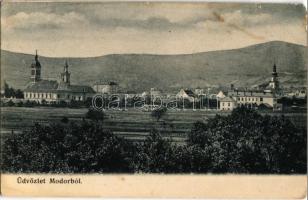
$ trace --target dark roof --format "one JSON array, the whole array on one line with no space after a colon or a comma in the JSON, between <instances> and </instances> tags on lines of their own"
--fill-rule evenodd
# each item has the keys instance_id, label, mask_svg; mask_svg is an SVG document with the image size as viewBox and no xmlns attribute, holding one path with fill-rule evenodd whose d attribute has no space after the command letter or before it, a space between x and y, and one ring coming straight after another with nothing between
<instances>
[{"instance_id":1,"label":"dark roof","mask_svg":"<svg viewBox=\"0 0 308 200\"><path fill-rule=\"evenodd\" d=\"M221 99L220 102L235 102L235 100L230 97L225 97Z\"/></svg>"},{"instance_id":2,"label":"dark roof","mask_svg":"<svg viewBox=\"0 0 308 200\"><path fill-rule=\"evenodd\" d=\"M64 83L60 83L60 85L57 81L53 80L42 80L35 83L30 83L26 88L24 91L27 92L58 92L62 91L65 92L84 93L82 92L89 93L95 93L93 89L89 86L77 85L68 85Z\"/></svg>"},{"instance_id":3,"label":"dark roof","mask_svg":"<svg viewBox=\"0 0 308 200\"><path fill-rule=\"evenodd\" d=\"M27 92L34 91L38 91L42 92L47 91L53 91L57 90L58 86L58 82L53 80L43 80L39 81L35 83L31 83L27 86L25 90L26 92L29 91Z\"/></svg>"},{"instance_id":4,"label":"dark roof","mask_svg":"<svg viewBox=\"0 0 308 200\"><path fill-rule=\"evenodd\" d=\"M193 97L195 97L195 95L193 91L191 90L185 89L187 90L184 90L187 95Z\"/></svg>"},{"instance_id":5,"label":"dark roof","mask_svg":"<svg viewBox=\"0 0 308 200\"><path fill-rule=\"evenodd\" d=\"M97 82L93 84L96 85L118 85L115 81L111 81L107 82L108 81L99 80L101 81L97 81Z\"/></svg>"},{"instance_id":6,"label":"dark roof","mask_svg":"<svg viewBox=\"0 0 308 200\"><path fill-rule=\"evenodd\" d=\"M260 91L228 91L228 96L232 96L245 97L273 97L276 96L272 93Z\"/></svg>"},{"instance_id":7,"label":"dark roof","mask_svg":"<svg viewBox=\"0 0 308 200\"><path fill-rule=\"evenodd\" d=\"M70 92L75 92L77 93L82 92L91 93L95 93L95 92L90 86L76 85L70 85L68 88L68 90L72 91Z\"/></svg>"}]
</instances>

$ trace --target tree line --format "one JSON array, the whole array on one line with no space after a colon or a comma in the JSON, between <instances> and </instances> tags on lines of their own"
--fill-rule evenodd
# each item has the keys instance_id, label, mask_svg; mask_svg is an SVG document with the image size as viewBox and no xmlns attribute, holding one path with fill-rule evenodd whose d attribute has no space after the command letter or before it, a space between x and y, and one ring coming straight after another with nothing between
<instances>
[{"instance_id":1,"label":"tree line","mask_svg":"<svg viewBox=\"0 0 308 200\"><path fill-rule=\"evenodd\" d=\"M170 138L162 137L163 133L155 129L151 130L150 134L141 142L132 141L117 136L104 127L99 119L104 118L104 114L100 114L96 112L88 113L80 123L72 122L67 118L60 122L47 125L35 124L32 128L21 133L10 133L4 140L2 166L5 172L27 172L100 173L243 173L266 174L306 174L306 128L298 128L289 120L283 116L275 117L261 115L256 111L241 107L236 109L228 116L217 115L206 122L196 122L190 132L187 133L187 141L183 144L179 145Z\"/></svg>"}]
</instances>

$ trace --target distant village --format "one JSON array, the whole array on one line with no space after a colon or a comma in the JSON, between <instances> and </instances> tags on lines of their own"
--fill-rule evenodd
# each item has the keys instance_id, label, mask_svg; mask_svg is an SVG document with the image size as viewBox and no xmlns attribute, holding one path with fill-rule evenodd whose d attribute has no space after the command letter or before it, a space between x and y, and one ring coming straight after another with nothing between
<instances>
[{"instance_id":1,"label":"distant village","mask_svg":"<svg viewBox=\"0 0 308 200\"><path fill-rule=\"evenodd\" d=\"M4 83L5 87L1 87L1 103L5 104L9 102L18 103L34 102L39 105L44 104L54 104L63 103L91 101L96 95L104 95L105 97L118 95L118 101L124 100L138 99L132 104L143 102L141 106L145 109L152 109L160 105L170 106L179 101L183 103L180 106L188 105L184 108L204 108L210 110L230 111L239 106L244 106L255 109L264 109L278 111L284 110L286 105L295 108L304 103L306 107L306 88L282 89L279 82L279 78L276 64L273 65L271 76L271 80L255 87L251 88L238 88L232 84L227 89L209 88L181 88L177 91L171 92L165 92L156 88L152 88L148 91L140 93L125 91L119 85L116 81L110 81L98 80L93 86L85 85L75 85L71 84L71 74L69 71L69 65L66 61L63 67L63 71L60 75L60 80L42 80L41 73L44 67L40 64L37 52L31 65L30 76L30 81L23 91L19 90L13 95L8 94L9 87Z\"/></svg>"}]
</instances>

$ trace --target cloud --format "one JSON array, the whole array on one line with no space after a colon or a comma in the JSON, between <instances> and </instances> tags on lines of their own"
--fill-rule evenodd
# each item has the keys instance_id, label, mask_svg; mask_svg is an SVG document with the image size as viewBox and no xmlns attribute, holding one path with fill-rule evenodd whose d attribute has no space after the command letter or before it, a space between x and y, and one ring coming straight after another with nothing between
<instances>
[{"instance_id":1,"label":"cloud","mask_svg":"<svg viewBox=\"0 0 308 200\"><path fill-rule=\"evenodd\" d=\"M2 26L5 30L20 29L32 31L41 29L45 29L69 28L74 26L78 26L79 24L83 24L87 23L87 21L84 16L78 13L74 12L72 12L66 13L62 15L51 13L36 12L28 13L23 12L19 12L14 15L9 16L7 17L3 17L1 20L1 24Z\"/></svg>"},{"instance_id":2,"label":"cloud","mask_svg":"<svg viewBox=\"0 0 308 200\"><path fill-rule=\"evenodd\" d=\"M144 53L167 54L192 53L196 52L235 48L273 40L281 40L305 45L304 11L300 16L292 11L298 11L292 6L261 7L256 4L221 4L195 3L138 3L50 3L42 4L36 3L15 4L6 4L1 20L2 30L2 48L13 51L31 53L38 48L43 55L56 56L90 56L115 53ZM282 11L286 11L289 15L276 14ZM269 12L275 8L275 12Z\"/></svg>"},{"instance_id":3,"label":"cloud","mask_svg":"<svg viewBox=\"0 0 308 200\"><path fill-rule=\"evenodd\" d=\"M265 25L271 23L273 23L273 20L272 15L266 13L252 14L243 13L241 10L237 10L237 11L226 13L220 16L224 19L224 20L226 23L235 24L239 26L252 27L250 26Z\"/></svg>"}]
</instances>

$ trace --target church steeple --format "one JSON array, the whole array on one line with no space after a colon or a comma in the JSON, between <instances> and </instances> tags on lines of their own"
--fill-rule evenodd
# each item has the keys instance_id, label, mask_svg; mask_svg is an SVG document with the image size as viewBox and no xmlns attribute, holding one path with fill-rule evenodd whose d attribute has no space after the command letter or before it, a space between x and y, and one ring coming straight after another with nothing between
<instances>
[{"instance_id":1,"label":"church steeple","mask_svg":"<svg viewBox=\"0 0 308 200\"><path fill-rule=\"evenodd\" d=\"M279 89L279 85L278 76L276 64L275 62L273 66L272 77L270 83L270 87L275 90Z\"/></svg>"},{"instance_id":2,"label":"church steeple","mask_svg":"<svg viewBox=\"0 0 308 200\"><path fill-rule=\"evenodd\" d=\"M38 56L37 51L36 49L35 61L38 62Z\"/></svg>"},{"instance_id":3,"label":"church steeple","mask_svg":"<svg viewBox=\"0 0 308 200\"><path fill-rule=\"evenodd\" d=\"M277 77L278 75L276 69L276 63L274 63L273 68L272 76L273 76Z\"/></svg>"},{"instance_id":4,"label":"church steeple","mask_svg":"<svg viewBox=\"0 0 308 200\"><path fill-rule=\"evenodd\" d=\"M65 61L64 70L62 74L61 72L61 81L66 84L69 85L70 85L70 74L68 70L68 66L69 68L67 60Z\"/></svg>"},{"instance_id":5,"label":"church steeple","mask_svg":"<svg viewBox=\"0 0 308 200\"><path fill-rule=\"evenodd\" d=\"M38 59L38 54L36 49L35 59L33 63L31 65L31 78L30 78L32 83L35 83L41 80L41 65Z\"/></svg>"}]
</instances>

